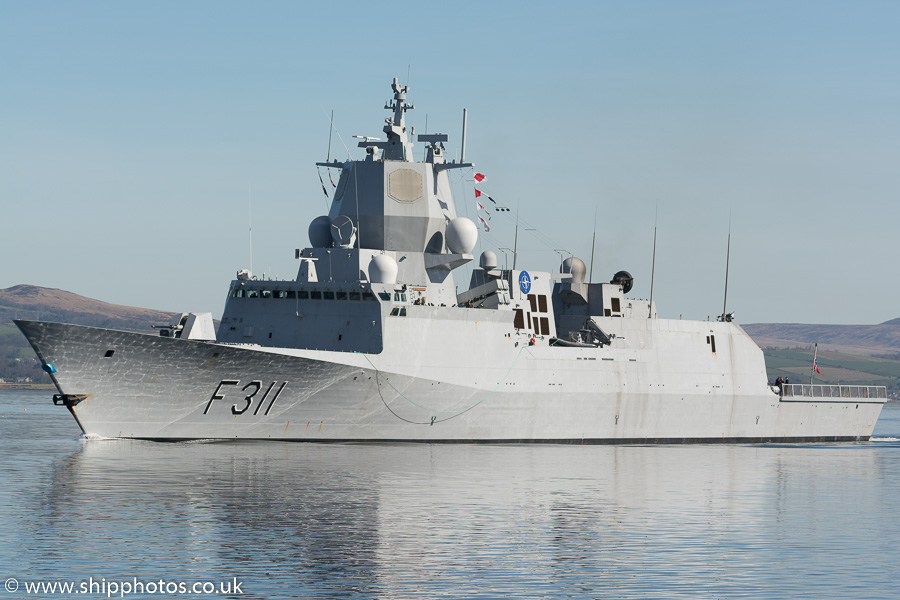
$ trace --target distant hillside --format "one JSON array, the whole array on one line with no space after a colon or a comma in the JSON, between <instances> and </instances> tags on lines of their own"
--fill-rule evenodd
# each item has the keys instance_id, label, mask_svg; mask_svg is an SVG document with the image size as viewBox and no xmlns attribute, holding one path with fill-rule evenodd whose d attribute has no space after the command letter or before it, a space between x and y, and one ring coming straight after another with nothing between
<instances>
[{"instance_id":1,"label":"distant hillside","mask_svg":"<svg viewBox=\"0 0 900 600\"><path fill-rule=\"evenodd\" d=\"M743 325L744 330L762 347L789 348L812 346L818 342L820 350L824 350L869 356L886 355L895 355L900 353L900 318L876 325L825 325L803 324L755 324Z\"/></svg>"},{"instance_id":2,"label":"distant hillside","mask_svg":"<svg viewBox=\"0 0 900 600\"><path fill-rule=\"evenodd\" d=\"M152 324L164 324L170 322L174 314L155 310L116 305L84 297L67 291L28 285L19 285L0 291L0 323L11 325L14 318L54 321L99 327L147 332Z\"/></svg>"},{"instance_id":3,"label":"distant hillside","mask_svg":"<svg viewBox=\"0 0 900 600\"><path fill-rule=\"evenodd\" d=\"M42 372L34 353L25 339L12 322L15 318L61 322L116 329L150 333L151 325L168 323L173 319L174 313L111 304L77 295L66 291L29 285L19 285L0 291L0 378L8 382L29 379L33 382L50 383L49 377Z\"/></svg>"}]
</instances>

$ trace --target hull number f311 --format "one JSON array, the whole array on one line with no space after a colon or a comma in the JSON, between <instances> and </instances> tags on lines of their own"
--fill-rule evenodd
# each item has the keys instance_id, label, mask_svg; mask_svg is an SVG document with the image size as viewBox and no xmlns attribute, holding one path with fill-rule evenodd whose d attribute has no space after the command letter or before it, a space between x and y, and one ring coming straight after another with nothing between
<instances>
[{"instance_id":1,"label":"hull number f311","mask_svg":"<svg viewBox=\"0 0 900 600\"><path fill-rule=\"evenodd\" d=\"M255 380L243 386L241 391L246 393L242 401L232 405L231 409L232 415L243 415L255 404L257 395L263 388L263 381ZM221 380L207 404L203 414L207 414L215 401L225 399L225 392L222 388L226 386L236 386L240 385L240 380ZM254 416L258 415L270 394L279 382L273 382L268 385L252 413ZM288 383L286 381L281 383L272 396L262 416L267 416L275 402Z\"/></svg>"}]
</instances>

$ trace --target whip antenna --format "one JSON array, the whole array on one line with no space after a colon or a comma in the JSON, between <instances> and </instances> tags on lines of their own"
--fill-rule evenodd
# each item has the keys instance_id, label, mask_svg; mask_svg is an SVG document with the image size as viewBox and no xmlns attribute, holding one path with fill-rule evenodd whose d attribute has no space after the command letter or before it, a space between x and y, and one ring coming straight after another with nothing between
<instances>
[{"instance_id":1,"label":"whip antenna","mask_svg":"<svg viewBox=\"0 0 900 600\"><path fill-rule=\"evenodd\" d=\"M332 140L333 126L333 116L334 112L332 109L330 119L329 141L328 146L327 158L326 162L330 162L330 152Z\"/></svg>"},{"instance_id":2,"label":"whip antenna","mask_svg":"<svg viewBox=\"0 0 900 600\"><path fill-rule=\"evenodd\" d=\"M595 213L593 234L592 241L591 259L590 264L589 280L589 284L592 283L592 273L594 261L596 230L597 212L597 208L595 205Z\"/></svg>"},{"instance_id":3,"label":"whip antenna","mask_svg":"<svg viewBox=\"0 0 900 600\"><path fill-rule=\"evenodd\" d=\"M723 312L719 320L725 322L732 321L727 312L727 291L729 274L730 258L730 249L731 227L731 211L729 214L729 227L726 260L726 268L724 292L723 307Z\"/></svg>"},{"instance_id":4,"label":"whip antenna","mask_svg":"<svg viewBox=\"0 0 900 600\"><path fill-rule=\"evenodd\" d=\"M655 262L656 248L657 234L658 212L658 201L657 203L654 228L654 231L652 261L651 276L651 287L648 311L648 318L652 318L653 304L653 296L655 277Z\"/></svg>"},{"instance_id":5,"label":"whip antenna","mask_svg":"<svg viewBox=\"0 0 900 600\"><path fill-rule=\"evenodd\" d=\"M250 270L252 274L252 206L252 202L251 185L248 181L248 223L249 245L249 254Z\"/></svg>"}]
</instances>

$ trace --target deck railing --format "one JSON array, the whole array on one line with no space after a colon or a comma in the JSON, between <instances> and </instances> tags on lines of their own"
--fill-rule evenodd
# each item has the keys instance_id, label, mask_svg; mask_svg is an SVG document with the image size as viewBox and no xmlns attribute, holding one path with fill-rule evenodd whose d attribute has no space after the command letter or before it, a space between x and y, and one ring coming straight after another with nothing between
<instances>
[{"instance_id":1,"label":"deck railing","mask_svg":"<svg viewBox=\"0 0 900 600\"><path fill-rule=\"evenodd\" d=\"M838 398L883 399L887 398L886 387L879 386L838 385L798 384L782 384L782 397L811 397Z\"/></svg>"}]
</instances>

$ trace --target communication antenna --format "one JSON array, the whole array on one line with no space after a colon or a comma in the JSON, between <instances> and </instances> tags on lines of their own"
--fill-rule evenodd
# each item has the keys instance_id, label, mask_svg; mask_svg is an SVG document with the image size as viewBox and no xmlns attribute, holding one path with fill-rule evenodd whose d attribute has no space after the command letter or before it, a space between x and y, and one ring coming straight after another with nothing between
<instances>
[{"instance_id":1,"label":"communication antenna","mask_svg":"<svg viewBox=\"0 0 900 600\"><path fill-rule=\"evenodd\" d=\"M461 141L461 151L460 162L465 163L466 140L467 120L467 109L464 107L463 112L462 138Z\"/></svg>"},{"instance_id":2,"label":"communication antenna","mask_svg":"<svg viewBox=\"0 0 900 600\"><path fill-rule=\"evenodd\" d=\"M724 288L723 312L720 321L731 321L727 312L727 292L730 261L730 249L731 227L731 210L729 213L729 227L727 248L726 261L725 288Z\"/></svg>"},{"instance_id":3,"label":"communication antenna","mask_svg":"<svg viewBox=\"0 0 900 600\"><path fill-rule=\"evenodd\" d=\"M251 185L248 181L248 222L249 244L249 256L250 268L251 274L253 269L252 264L252 202Z\"/></svg>"},{"instance_id":4,"label":"communication antenna","mask_svg":"<svg viewBox=\"0 0 900 600\"><path fill-rule=\"evenodd\" d=\"M597 208L595 205L595 213L593 234L592 241L591 259L590 264L589 280L589 284L593 283L592 282L592 273L594 261L596 230L597 212Z\"/></svg>"},{"instance_id":5,"label":"communication antenna","mask_svg":"<svg viewBox=\"0 0 900 600\"><path fill-rule=\"evenodd\" d=\"M653 251L652 257L651 284L650 298L648 312L648 318L652 318L653 303L653 296L655 276L655 262L656 248L657 234L658 212L658 203L657 201L654 228Z\"/></svg>"},{"instance_id":6,"label":"communication antenna","mask_svg":"<svg viewBox=\"0 0 900 600\"><path fill-rule=\"evenodd\" d=\"M427 136L428 130L428 115L426 112L425 117L425 123L424 132ZM425 161L427 157L427 143L426 146L423 150L423 161Z\"/></svg>"},{"instance_id":7,"label":"communication antenna","mask_svg":"<svg viewBox=\"0 0 900 600\"><path fill-rule=\"evenodd\" d=\"M520 203L518 199L517 200L516 225L515 230L513 253L514 255L513 270L517 269L516 268L517 258L517 241L519 225L519 207Z\"/></svg>"},{"instance_id":8,"label":"communication antenna","mask_svg":"<svg viewBox=\"0 0 900 600\"><path fill-rule=\"evenodd\" d=\"M334 111L332 109L330 119L330 125L329 138L327 158L326 162L330 162L330 152L332 139L333 127L333 117Z\"/></svg>"}]
</instances>

